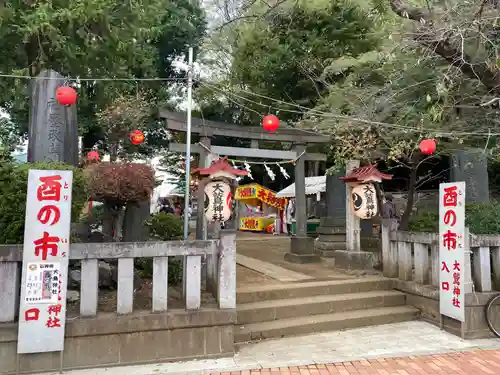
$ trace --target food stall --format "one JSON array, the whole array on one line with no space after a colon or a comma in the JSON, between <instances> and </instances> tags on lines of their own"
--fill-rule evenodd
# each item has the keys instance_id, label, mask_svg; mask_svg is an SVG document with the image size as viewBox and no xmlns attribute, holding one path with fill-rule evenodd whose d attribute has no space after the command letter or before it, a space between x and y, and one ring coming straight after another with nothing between
<instances>
[{"instance_id":1,"label":"food stall","mask_svg":"<svg viewBox=\"0 0 500 375\"><path fill-rule=\"evenodd\" d=\"M326 191L326 176L305 177L305 191L307 199L307 212L317 211L313 208L317 203L323 201L322 196ZM307 234L314 234L319 226L320 222L316 215L309 214L307 221ZM276 194L277 198L295 198L296 195L295 190L295 182ZM292 219L292 233L296 234L296 220ZM316 201L314 203L314 196Z\"/></svg>"},{"instance_id":2,"label":"food stall","mask_svg":"<svg viewBox=\"0 0 500 375\"><path fill-rule=\"evenodd\" d=\"M269 231L270 226L274 226L276 221L280 223L280 233L283 229L283 219L284 209L286 205L286 199L282 198L277 198L275 192L255 183L240 186L236 189L235 198L240 204L240 210L239 229L243 231L253 231L258 232Z\"/></svg>"}]
</instances>

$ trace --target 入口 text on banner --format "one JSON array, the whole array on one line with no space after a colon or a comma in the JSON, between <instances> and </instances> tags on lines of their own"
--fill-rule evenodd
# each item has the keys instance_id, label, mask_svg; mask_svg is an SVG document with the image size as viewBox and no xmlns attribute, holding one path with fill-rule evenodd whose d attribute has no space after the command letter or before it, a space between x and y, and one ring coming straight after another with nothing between
<instances>
[{"instance_id":1,"label":"\u5165\u53e3 text on banner","mask_svg":"<svg viewBox=\"0 0 500 375\"><path fill-rule=\"evenodd\" d=\"M440 184L439 206L439 256L440 278L439 286L440 290L440 314L464 322L465 318L464 293L465 255L465 182L456 182L452 183L444 183Z\"/></svg>"},{"instance_id":2,"label":"\u5165\u53e3 text on banner","mask_svg":"<svg viewBox=\"0 0 500 375\"><path fill-rule=\"evenodd\" d=\"M23 256L22 282L19 317L18 344L18 354L63 351L66 308L67 272L68 267L71 214L72 171L36 170L30 170L28 180Z\"/></svg>"}]
</instances>

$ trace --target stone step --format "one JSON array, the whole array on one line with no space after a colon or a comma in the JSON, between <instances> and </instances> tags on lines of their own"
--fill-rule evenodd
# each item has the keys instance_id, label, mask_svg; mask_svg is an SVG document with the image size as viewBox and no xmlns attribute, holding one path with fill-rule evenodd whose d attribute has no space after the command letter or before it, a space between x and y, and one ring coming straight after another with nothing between
<instances>
[{"instance_id":1,"label":"stone step","mask_svg":"<svg viewBox=\"0 0 500 375\"><path fill-rule=\"evenodd\" d=\"M290 283L261 285L249 286L238 288L237 293L237 304L242 304L263 301L307 297L319 295L325 295L355 293L366 292L380 290L390 290L393 286L393 280L381 277L366 277L368 278L339 280L313 281L308 281L297 283Z\"/></svg>"},{"instance_id":2,"label":"stone step","mask_svg":"<svg viewBox=\"0 0 500 375\"><path fill-rule=\"evenodd\" d=\"M237 323L241 325L304 316L325 314L380 307L397 306L405 305L406 301L405 294L401 292L388 290L331 295L322 295L298 298L265 301L243 304L237 306Z\"/></svg>"},{"instance_id":3,"label":"stone step","mask_svg":"<svg viewBox=\"0 0 500 375\"><path fill-rule=\"evenodd\" d=\"M385 307L327 314L276 320L268 322L254 323L235 327L235 342L239 343L263 339L306 334L316 332L342 330L368 326L394 323L419 319L419 310L408 306L398 306L396 307ZM360 336L360 340L364 339Z\"/></svg>"}]
</instances>

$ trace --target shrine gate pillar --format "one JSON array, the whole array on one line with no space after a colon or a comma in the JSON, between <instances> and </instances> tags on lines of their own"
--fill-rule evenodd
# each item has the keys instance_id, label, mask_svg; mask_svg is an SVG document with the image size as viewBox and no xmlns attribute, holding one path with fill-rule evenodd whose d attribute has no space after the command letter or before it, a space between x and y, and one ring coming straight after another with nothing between
<instances>
[{"instance_id":1,"label":"shrine gate pillar","mask_svg":"<svg viewBox=\"0 0 500 375\"><path fill-rule=\"evenodd\" d=\"M307 236L307 209L305 183L305 172L306 146L300 143L296 148L297 159L295 165L295 193L296 205L295 209L296 231L296 235L291 238L290 252L285 254L285 260L296 263L307 263L319 261L320 259L319 255L314 253L314 239Z\"/></svg>"}]
</instances>

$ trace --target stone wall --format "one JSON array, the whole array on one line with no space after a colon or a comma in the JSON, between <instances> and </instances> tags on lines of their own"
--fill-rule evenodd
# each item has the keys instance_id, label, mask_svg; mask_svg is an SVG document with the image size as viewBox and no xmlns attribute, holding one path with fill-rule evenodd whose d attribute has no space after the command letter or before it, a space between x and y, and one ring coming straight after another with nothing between
<instances>
[{"instance_id":1,"label":"stone wall","mask_svg":"<svg viewBox=\"0 0 500 375\"><path fill-rule=\"evenodd\" d=\"M439 291L433 287L419 285L415 283L395 280L395 289L405 292L407 299L407 304L412 306L420 310L421 314L420 319L438 326L442 326L444 330L465 339L474 339L495 337L488 327L485 317L484 307L494 293L471 293L466 295L465 300L466 305L465 310L465 322L463 327L459 321L443 316L442 323L439 311ZM496 307L495 321L495 325L500 327L500 306Z\"/></svg>"},{"instance_id":2,"label":"stone wall","mask_svg":"<svg viewBox=\"0 0 500 375\"><path fill-rule=\"evenodd\" d=\"M19 373L27 373L47 371L55 371L104 366L129 365L198 358L229 356L234 354L233 328L236 321L236 310L203 309L196 311L174 310L164 313L137 312L129 315L101 314L96 317L68 319L66 324L65 352L42 353L19 355ZM0 323L0 375L16 374L17 323Z\"/></svg>"}]
</instances>

